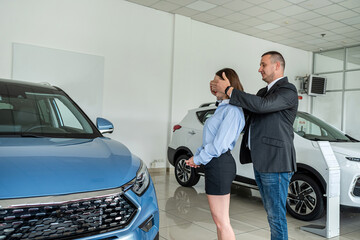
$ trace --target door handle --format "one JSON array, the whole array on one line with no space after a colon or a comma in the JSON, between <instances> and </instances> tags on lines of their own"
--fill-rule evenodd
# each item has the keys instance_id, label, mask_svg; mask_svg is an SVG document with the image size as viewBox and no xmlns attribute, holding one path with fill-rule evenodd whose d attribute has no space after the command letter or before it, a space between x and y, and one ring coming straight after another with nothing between
<instances>
[{"instance_id":1,"label":"door handle","mask_svg":"<svg viewBox=\"0 0 360 240\"><path fill-rule=\"evenodd\" d=\"M188 132L188 133L192 135L196 134L197 133L193 130Z\"/></svg>"}]
</instances>

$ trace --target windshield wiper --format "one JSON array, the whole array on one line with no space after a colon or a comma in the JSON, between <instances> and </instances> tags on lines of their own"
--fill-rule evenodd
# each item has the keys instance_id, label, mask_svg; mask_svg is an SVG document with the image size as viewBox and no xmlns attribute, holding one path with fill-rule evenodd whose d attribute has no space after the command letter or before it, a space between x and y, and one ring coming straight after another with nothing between
<instances>
[{"instance_id":1,"label":"windshield wiper","mask_svg":"<svg viewBox=\"0 0 360 240\"><path fill-rule=\"evenodd\" d=\"M336 139L336 142L349 142L349 140L343 139Z\"/></svg>"},{"instance_id":2,"label":"windshield wiper","mask_svg":"<svg viewBox=\"0 0 360 240\"><path fill-rule=\"evenodd\" d=\"M316 141L325 141L323 139L317 138L309 138L309 140Z\"/></svg>"},{"instance_id":3,"label":"windshield wiper","mask_svg":"<svg viewBox=\"0 0 360 240\"><path fill-rule=\"evenodd\" d=\"M21 133L21 135L19 136L23 137L38 138L43 138L45 137L41 135L37 135L32 133Z\"/></svg>"},{"instance_id":4,"label":"windshield wiper","mask_svg":"<svg viewBox=\"0 0 360 240\"><path fill-rule=\"evenodd\" d=\"M344 135L349 138L352 142L358 142L360 141L346 134Z\"/></svg>"}]
</instances>

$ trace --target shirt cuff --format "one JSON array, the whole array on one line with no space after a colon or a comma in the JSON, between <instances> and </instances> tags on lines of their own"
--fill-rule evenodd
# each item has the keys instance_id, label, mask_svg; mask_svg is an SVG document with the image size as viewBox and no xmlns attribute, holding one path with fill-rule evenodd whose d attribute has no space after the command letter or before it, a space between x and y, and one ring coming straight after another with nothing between
<instances>
[{"instance_id":1,"label":"shirt cuff","mask_svg":"<svg viewBox=\"0 0 360 240\"><path fill-rule=\"evenodd\" d=\"M200 158L198 155L196 157L195 155L193 159L195 164L197 165L201 165Z\"/></svg>"}]
</instances>

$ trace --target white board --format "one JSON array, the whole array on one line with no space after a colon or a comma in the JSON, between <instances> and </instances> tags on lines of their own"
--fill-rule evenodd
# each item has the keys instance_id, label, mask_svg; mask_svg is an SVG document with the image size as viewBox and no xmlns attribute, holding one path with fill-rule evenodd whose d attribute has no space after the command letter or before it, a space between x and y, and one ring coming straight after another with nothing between
<instances>
[{"instance_id":1,"label":"white board","mask_svg":"<svg viewBox=\"0 0 360 240\"><path fill-rule=\"evenodd\" d=\"M42 47L25 44L13 43L13 56L12 79L38 83L39 82L47 82L62 89L83 109L93 122L95 122L96 117L100 117L102 113L103 92L104 72L104 57L93 55L61 50Z\"/></svg>"}]
</instances>

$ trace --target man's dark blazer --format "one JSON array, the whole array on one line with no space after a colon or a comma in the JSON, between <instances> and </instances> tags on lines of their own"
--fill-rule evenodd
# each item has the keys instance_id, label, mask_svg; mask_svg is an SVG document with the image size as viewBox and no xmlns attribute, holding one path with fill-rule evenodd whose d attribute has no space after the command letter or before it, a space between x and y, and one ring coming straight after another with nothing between
<instances>
[{"instance_id":1,"label":"man's dark blazer","mask_svg":"<svg viewBox=\"0 0 360 240\"><path fill-rule=\"evenodd\" d=\"M244 134L242 140L240 154L240 162L243 164L253 162L254 168L259 172L289 172L296 171L296 157L293 142L294 134L293 129L293 125L296 115L298 107L298 96L296 88L293 84L289 83L287 77L284 77L278 81L267 92L267 87L260 89L256 95L249 94L235 89L231 93L230 104L241 107L249 112L249 116L246 122ZM251 152L247 146L248 142L249 127L251 127L250 137L250 144Z\"/></svg>"}]
</instances>

